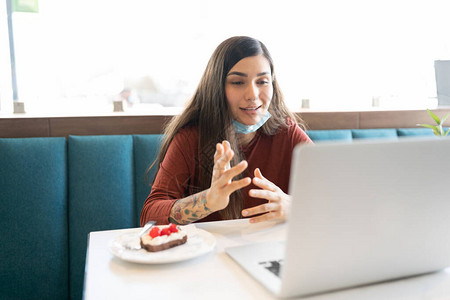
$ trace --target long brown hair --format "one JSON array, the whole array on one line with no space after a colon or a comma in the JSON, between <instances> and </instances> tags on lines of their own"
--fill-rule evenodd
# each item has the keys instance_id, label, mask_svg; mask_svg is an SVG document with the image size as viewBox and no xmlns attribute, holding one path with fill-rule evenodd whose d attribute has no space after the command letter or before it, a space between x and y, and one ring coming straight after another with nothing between
<instances>
[{"instance_id":1,"label":"long brown hair","mask_svg":"<svg viewBox=\"0 0 450 300\"><path fill-rule=\"evenodd\" d=\"M198 181L195 185L197 192L210 188L214 158L215 144L228 139L235 154L231 163L232 167L241 161L242 156L232 123L233 119L225 94L225 81L228 73L234 65L242 59L251 56L262 55L269 61L273 80L273 97L268 110L272 116L261 128L264 134L269 135L275 134L279 128L289 126L285 120L289 119L302 125L301 119L289 111L285 104L284 99L275 76L273 61L267 49L263 43L251 37L237 36L225 40L216 48L209 61L198 86L194 94L181 114L173 118L165 128L162 144L156 163L161 164L164 159L171 141L180 129L189 125L197 126L199 135L198 148ZM243 199L241 191L236 191L230 197L230 203L225 209L219 212L223 219L233 219L240 218L243 207Z\"/></svg>"}]
</instances>

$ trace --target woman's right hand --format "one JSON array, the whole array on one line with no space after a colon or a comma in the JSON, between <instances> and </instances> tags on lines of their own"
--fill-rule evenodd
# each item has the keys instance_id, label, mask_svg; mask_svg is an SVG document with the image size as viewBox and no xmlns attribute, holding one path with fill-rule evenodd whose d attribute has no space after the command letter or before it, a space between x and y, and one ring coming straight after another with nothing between
<instances>
[{"instance_id":1,"label":"woman's right hand","mask_svg":"<svg viewBox=\"0 0 450 300\"><path fill-rule=\"evenodd\" d=\"M232 150L228 141L224 141L216 145L216 151L214 157L214 164L211 183L211 187L207 191L207 206L213 211L218 211L223 209L228 206L231 193L244 187L249 185L252 180L248 177L235 181L231 181L234 177L241 173L247 168L248 164L245 160L231 168L230 166L230 162L234 155L234 151Z\"/></svg>"}]
</instances>

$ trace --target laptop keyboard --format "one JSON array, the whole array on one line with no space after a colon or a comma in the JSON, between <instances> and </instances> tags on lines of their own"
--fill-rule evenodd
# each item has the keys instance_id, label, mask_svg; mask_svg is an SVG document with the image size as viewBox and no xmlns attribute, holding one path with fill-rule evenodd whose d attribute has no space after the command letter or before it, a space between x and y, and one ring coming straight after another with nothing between
<instances>
[{"instance_id":1,"label":"laptop keyboard","mask_svg":"<svg viewBox=\"0 0 450 300\"><path fill-rule=\"evenodd\" d=\"M259 265L262 265L263 267L271 272L278 277L280 277L280 269L284 262L283 258L279 260L276 260L259 262Z\"/></svg>"}]
</instances>

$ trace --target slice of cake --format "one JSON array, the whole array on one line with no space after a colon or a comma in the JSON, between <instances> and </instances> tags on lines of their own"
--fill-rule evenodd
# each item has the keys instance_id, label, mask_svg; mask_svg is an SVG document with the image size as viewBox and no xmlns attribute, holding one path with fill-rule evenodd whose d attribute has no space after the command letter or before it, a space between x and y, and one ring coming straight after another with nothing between
<instances>
[{"instance_id":1,"label":"slice of cake","mask_svg":"<svg viewBox=\"0 0 450 300\"><path fill-rule=\"evenodd\" d=\"M155 252L165 250L186 243L187 239L187 232L181 228L172 223L168 225L155 226L151 229L149 233L142 236L140 240L142 248L143 248L150 252Z\"/></svg>"}]
</instances>

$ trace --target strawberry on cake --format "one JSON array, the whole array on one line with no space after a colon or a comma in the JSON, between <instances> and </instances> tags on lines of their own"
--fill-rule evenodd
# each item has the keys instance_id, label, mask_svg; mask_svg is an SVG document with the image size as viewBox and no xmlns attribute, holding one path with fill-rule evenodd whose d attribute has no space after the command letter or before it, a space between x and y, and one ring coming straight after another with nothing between
<instances>
[{"instance_id":1,"label":"strawberry on cake","mask_svg":"<svg viewBox=\"0 0 450 300\"><path fill-rule=\"evenodd\" d=\"M168 225L154 226L149 233L141 237L141 246L145 249L150 252L154 252L161 251L167 249L184 244L187 240L187 234L185 230L178 226L171 223Z\"/></svg>"}]
</instances>

